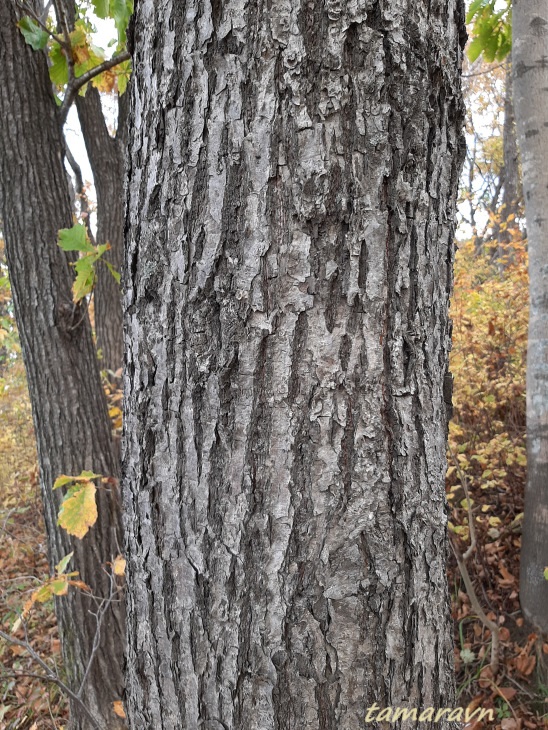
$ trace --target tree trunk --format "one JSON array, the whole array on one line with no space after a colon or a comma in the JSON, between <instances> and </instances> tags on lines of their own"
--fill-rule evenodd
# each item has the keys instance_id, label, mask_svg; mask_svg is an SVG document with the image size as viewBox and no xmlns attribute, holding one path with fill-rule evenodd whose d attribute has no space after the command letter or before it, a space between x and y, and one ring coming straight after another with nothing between
<instances>
[{"instance_id":1,"label":"tree trunk","mask_svg":"<svg viewBox=\"0 0 548 730\"><path fill-rule=\"evenodd\" d=\"M513 48L514 94L519 143L521 154L528 241L530 288L530 310L527 367L527 429L528 475L526 488L521 560L520 598L524 614L539 629L548 634L548 582L543 575L548 563L548 213L548 15L546 3L539 0L515 0L513 15Z\"/></svg>"},{"instance_id":2,"label":"tree trunk","mask_svg":"<svg viewBox=\"0 0 548 730\"><path fill-rule=\"evenodd\" d=\"M123 254L124 216L123 212L124 154L119 138L110 136L102 110L99 92L93 88L89 88L85 97L78 97L76 101L80 122L93 175L97 198L97 233L96 238L98 244L110 243L111 248L104 257L117 271L121 272ZM95 314L95 327L98 350L101 354L101 367L114 372L122 367L123 355L122 312L120 287L106 266L99 266L97 282L94 292Z\"/></svg>"},{"instance_id":3,"label":"tree trunk","mask_svg":"<svg viewBox=\"0 0 548 730\"><path fill-rule=\"evenodd\" d=\"M137 3L129 160L125 317L127 362L125 381L124 506L128 571L128 623L127 710L131 728L263 730L362 730L368 706L450 707L454 700L451 629L446 574L445 452L446 406L443 389L449 350L448 299L452 284L455 202L463 152L463 112L459 74L465 32L462 2L420 1L259 3L158 0ZM453 726L444 720L420 725L439 729Z\"/></svg>"},{"instance_id":4,"label":"tree trunk","mask_svg":"<svg viewBox=\"0 0 548 730\"><path fill-rule=\"evenodd\" d=\"M109 132L102 108L99 92L90 85L85 96L76 96L76 106L88 157L92 171L97 198L97 244L110 243L111 249L103 256L117 271L121 273L123 254L124 224L124 196L123 192L127 117L127 103L120 98L117 134L113 137ZM101 368L114 373L122 367L123 361L122 309L120 286L105 265L99 265L97 272L97 280L94 293L95 329ZM71 0L64 0L67 16L72 24L75 13L75 3Z\"/></svg>"},{"instance_id":5,"label":"tree trunk","mask_svg":"<svg viewBox=\"0 0 548 730\"><path fill-rule=\"evenodd\" d=\"M519 203L521 195L520 188L519 163L519 156L517 142L515 114L513 100L511 64L509 62L506 67L504 109L503 142L503 163L504 169L502 202L504 219L513 214L517 218L520 208Z\"/></svg>"},{"instance_id":6,"label":"tree trunk","mask_svg":"<svg viewBox=\"0 0 548 730\"><path fill-rule=\"evenodd\" d=\"M113 449L109 422L87 313L72 303L70 258L56 245L58 229L72 225L71 204L63 161L62 139L44 53L32 51L15 25L20 12L13 0L0 0L0 195L6 247L16 317L28 379L37 442L50 567L73 549L75 554L71 565L99 598L109 596L110 581L102 566L120 551L119 508L117 490L100 490L98 502L99 522L82 541L71 538L56 525L62 490L52 491L53 481L61 474L79 474L84 468L116 477L119 468ZM119 727L111 705L123 692L122 672L124 617L120 603L113 603L104 617L99 643L83 693L83 701L102 727ZM89 661L96 632L97 599L75 590L57 601L56 608L66 668L71 687L77 691ZM72 727L84 729L91 726L72 705Z\"/></svg>"},{"instance_id":7,"label":"tree trunk","mask_svg":"<svg viewBox=\"0 0 548 730\"><path fill-rule=\"evenodd\" d=\"M518 217L520 209L520 195L519 158L517 142L514 105L513 100L511 65L509 60L506 65L505 80L503 142L503 166L501 172L502 194L501 205L494 228L493 235L498 244L496 254L497 258L510 255L509 245L512 240L512 234L508 227L501 228L501 223L507 223L512 229L516 226L515 222L508 223L509 217L513 215L514 219Z\"/></svg>"}]
</instances>

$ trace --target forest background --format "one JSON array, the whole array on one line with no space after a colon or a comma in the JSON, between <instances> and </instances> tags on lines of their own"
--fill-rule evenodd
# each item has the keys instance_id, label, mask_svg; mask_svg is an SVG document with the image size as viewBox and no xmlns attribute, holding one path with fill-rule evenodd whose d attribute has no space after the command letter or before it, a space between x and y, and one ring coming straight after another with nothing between
<instances>
[{"instance_id":1,"label":"forest background","mask_svg":"<svg viewBox=\"0 0 548 730\"><path fill-rule=\"evenodd\" d=\"M525 417L525 379L528 309L527 245L511 88L511 68L500 42L492 51L472 40L463 78L467 107L467 154L461 182L454 293L451 305L453 336L451 367L454 379L454 414L449 426L447 488L453 553L448 576L453 612L458 701L462 707L494 709L496 721L485 726L510 730L541 727L548 711L548 681L541 670L548 649L527 627L520 609L518 590L524 488L526 476ZM26 644L62 678L63 672L51 591L44 602L31 599L49 580L31 413L2 242L0 241L0 618L4 632L11 632L29 598L33 604L24 626L13 634ZM67 699L57 683L37 680L35 661L24 646L0 643L0 726L8 728L62 728L67 719ZM69 118L69 143L85 175L88 211L78 208L92 220L95 195L83 145L78 141L77 118ZM103 372L113 431L119 435L122 421L121 395L114 372ZM121 87L113 80L112 87L100 90L107 110ZM493 664L493 646L498 657L499 667Z\"/></svg>"}]
</instances>

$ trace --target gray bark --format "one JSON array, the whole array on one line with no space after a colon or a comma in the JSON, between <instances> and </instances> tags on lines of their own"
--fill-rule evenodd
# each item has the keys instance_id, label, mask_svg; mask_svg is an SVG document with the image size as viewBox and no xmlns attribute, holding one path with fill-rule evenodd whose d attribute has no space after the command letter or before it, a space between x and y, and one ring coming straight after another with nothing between
<instances>
[{"instance_id":1,"label":"gray bark","mask_svg":"<svg viewBox=\"0 0 548 730\"><path fill-rule=\"evenodd\" d=\"M448 707L454 703L451 627L446 579L445 444L447 407L443 390L449 350L448 299L452 284L455 202L463 152L463 111L459 76L464 36L463 3L452 0L331 1L202 3L196 0L141 0L136 7L129 164L124 308L126 353L123 495L128 573L127 712L132 729L362 730L368 706ZM420 725L440 729L451 725L442 721Z\"/></svg>"},{"instance_id":2,"label":"gray bark","mask_svg":"<svg viewBox=\"0 0 548 730\"><path fill-rule=\"evenodd\" d=\"M525 616L541 631L548 633L548 583L542 574L548 565L548 214L548 9L545 1L537 0L515 0L513 15L513 50L514 94L519 143L521 154L528 241L530 288L530 305L527 365L527 429L528 475L526 488L521 560L520 599Z\"/></svg>"},{"instance_id":3,"label":"gray bark","mask_svg":"<svg viewBox=\"0 0 548 730\"><path fill-rule=\"evenodd\" d=\"M121 132L114 137L109 133L103 113L99 93L96 89L89 87L85 97L77 96L76 103L81 127L93 175L97 198L97 232L96 239L98 244L110 243L111 249L105 255L105 259L121 273L123 254L124 220L123 202L124 166L124 129L126 122L125 115L120 115ZM101 353L101 367L114 372L122 367L123 355L122 312L120 286L105 266L99 266L97 282L94 292L95 312L95 327L98 349Z\"/></svg>"},{"instance_id":4,"label":"gray bark","mask_svg":"<svg viewBox=\"0 0 548 730\"><path fill-rule=\"evenodd\" d=\"M504 107L503 142L503 165L500 175L500 184L502 188L502 194L501 205L499 210L500 220L494 225L493 237L498 241L498 247L496 253L497 258L511 253L508 248L513 236L508 228L501 230L500 223L507 222L510 216L518 217L520 210L521 191L519 167L519 156L517 142L515 115L513 100L511 65L509 60L506 65L505 82ZM512 223L510 227L515 227L516 223Z\"/></svg>"},{"instance_id":5,"label":"gray bark","mask_svg":"<svg viewBox=\"0 0 548 730\"><path fill-rule=\"evenodd\" d=\"M511 66L507 63L505 85L503 140L503 163L504 167L502 204L505 220L511 215L518 216L520 207L521 191L519 168L519 156L517 143L515 113L513 99Z\"/></svg>"},{"instance_id":6,"label":"gray bark","mask_svg":"<svg viewBox=\"0 0 548 730\"><path fill-rule=\"evenodd\" d=\"M1 213L16 317L28 380L37 444L50 567L71 551L75 552L72 565L98 598L109 596L109 581L102 567L120 551L119 497L116 489L99 491L99 522L82 541L71 538L56 525L62 490L52 491L54 480L61 474L79 474L84 468L106 475L118 476L119 467L113 447L110 426L87 313L72 303L70 258L56 244L58 229L72 225L71 204L63 161L62 139L44 54L32 51L15 25L21 11L13 0L0 0L0 189ZM122 670L124 626L124 613L120 603L114 603L105 615L99 644L83 693L83 701L104 727L115 728L121 726L112 710L112 702L120 697L123 690ZM74 691L78 688L91 655L96 628L97 599L71 589L69 595L57 601L56 608L68 680ZM73 705L72 727L86 729L91 726Z\"/></svg>"}]
</instances>

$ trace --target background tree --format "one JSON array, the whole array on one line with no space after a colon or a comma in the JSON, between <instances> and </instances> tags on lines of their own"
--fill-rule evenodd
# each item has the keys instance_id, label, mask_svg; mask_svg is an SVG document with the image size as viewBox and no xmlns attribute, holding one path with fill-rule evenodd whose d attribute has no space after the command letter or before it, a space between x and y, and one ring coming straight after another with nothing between
<instances>
[{"instance_id":1,"label":"background tree","mask_svg":"<svg viewBox=\"0 0 548 730\"><path fill-rule=\"evenodd\" d=\"M526 490L520 579L521 602L525 614L543 633L548 633L548 577L544 574L548 564L548 272L548 239L546 234L548 202L548 110L546 89L548 85L548 11L546 3L536 0L514 1L513 26L513 49L514 93L519 142L522 160L529 261L530 293L529 333L527 363L527 444L528 476Z\"/></svg>"},{"instance_id":2,"label":"background tree","mask_svg":"<svg viewBox=\"0 0 548 730\"><path fill-rule=\"evenodd\" d=\"M451 291L455 205L463 148L463 113L459 73L465 34L462 2L272 3L206 4L162 1L136 5L127 217L124 502L128 564L128 715L131 727L196 728L199 724L231 728L361 728L369 704L449 707L454 699L447 587L444 494L446 411L444 384L449 343L448 298ZM424 727L449 727L442 721Z\"/></svg>"},{"instance_id":3,"label":"background tree","mask_svg":"<svg viewBox=\"0 0 548 730\"><path fill-rule=\"evenodd\" d=\"M72 225L72 211L63 159L64 149L59 115L54 101L45 55L32 50L16 25L22 14L14 0L0 0L0 113L4 122L0 131L0 205L16 317L27 374L36 433L50 567L73 550L82 579L93 588L93 597L74 590L56 605L65 662L71 688L78 690L89 666L89 672L81 697L103 726L114 727L120 722L112 712L112 701L121 697L124 624L122 604L113 602L104 617L99 646L95 648L97 602L110 596L111 583L101 566L120 551L119 507L116 488L99 491L100 524L82 541L71 539L56 524L61 492L51 490L55 479L61 474L77 474L86 469L116 477L120 468L113 444L86 307L73 302L71 287L74 277L70 264L75 259L57 247L58 230ZM89 726L73 706L73 726L81 729Z\"/></svg>"},{"instance_id":4,"label":"background tree","mask_svg":"<svg viewBox=\"0 0 548 730\"><path fill-rule=\"evenodd\" d=\"M470 5L468 18L474 21L474 53L484 53L487 60L502 59L512 50L513 86L519 145L522 161L529 262L530 303L527 366L527 462L528 474L526 487L520 575L520 597L524 614L541 632L548 633L548 580L545 576L548 559L548 438L545 432L548 424L548 389L546 383L546 366L548 351L547 326L548 320L547 285L545 267L544 214L548 200L548 179L546 169L548 142L548 131L544 125L545 105L542 101L545 93L548 51L548 21L545 3L539 1L509 0L498 10L494 0L477 0Z\"/></svg>"},{"instance_id":5,"label":"background tree","mask_svg":"<svg viewBox=\"0 0 548 730\"><path fill-rule=\"evenodd\" d=\"M97 228L96 241L98 245L109 243L111 248L104 256L117 271L121 271L123 252L123 202L124 154L127 143L127 124L128 96L118 92L118 114L115 134L111 133L104 113L98 88L90 86L85 94L76 96L75 101L83 137L92 171L97 199ZM114 373L122 367L123 351L121 294L119 285L105 266L97 270L97 281L94 291L95 327L98 349L101 355L101 366ZM132 0L124 0L118 3L102 0L96 0L92 3L95 13L101 18L114 17L118 31L118 54L124 50L127 21L133 6ZM64 16L61 25L66 24L66 30L73 30L75 22L82 14L74 0L63 0ZM98 87L112 92L118 85L118 78L113 74ZM129 69L122 65L122 73L129 73Z\"/></svg>"}]
</instances>

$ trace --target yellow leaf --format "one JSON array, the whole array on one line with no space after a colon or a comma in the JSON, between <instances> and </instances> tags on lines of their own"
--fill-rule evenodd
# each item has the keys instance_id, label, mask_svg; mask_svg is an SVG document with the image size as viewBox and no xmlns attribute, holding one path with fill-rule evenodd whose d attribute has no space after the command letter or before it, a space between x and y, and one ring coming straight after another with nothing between
<instances>
[{"instance_id":1,"label":"yellow leaf","mask_svg":"<svg viewBox=\"0 0 548 730\"><path fill-rule=\"evenodd\" d=\"M49 582L43 585L32 594L32 598L33 602L45 603L52 598L52 587Z\"/></svg>"},{"instance_id":2,"label":"yellow leaf","mask_svg":"<svg viewBox=\"0 0 548 730\"><path fill-rule=\"evenodd\" d=\"M94 525L97 519L97 508L95 499L96 487L92 482L88 481L74 485L69 489L59 511L58 524L62 527L70 534L82 539L87 533L90 527Z\"/></svg>"},{"instance_id":3,"label":"yellow leaf","mask_svg":"<svg viewBox=\"0 0 548 730\"><path fill-rule=\"evenodd\" d=\"M113 571L115 575L119 576L123 576L125 572L126 564L126 560L119 554L115 559L113 563Z\"/></svg>"},{"instance_id":4,"label":"yellow leaf","mask_svg":"<svg viewBox=\"0 0 548 730\"><path fill-rule=\"evenodd\" d=\"M123 706L123 702L118 700L113 702L113 710L116 715L121 718L125 718L126 716Z\"/></svg>"},{"instance_id":5,"label":"yellow leaf","mask_svg":"<svg viewBox=\"0 0 548 730\"><path fill-rule=\"evenodd\" d=\"M51 581L51 590L54 595L59 596L66 595L68 592L68 581L66 575L61 575L63 576L58 577Z\"/></svg>"}]
</instances>

